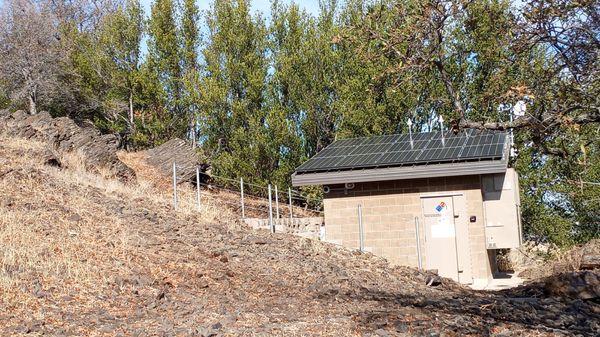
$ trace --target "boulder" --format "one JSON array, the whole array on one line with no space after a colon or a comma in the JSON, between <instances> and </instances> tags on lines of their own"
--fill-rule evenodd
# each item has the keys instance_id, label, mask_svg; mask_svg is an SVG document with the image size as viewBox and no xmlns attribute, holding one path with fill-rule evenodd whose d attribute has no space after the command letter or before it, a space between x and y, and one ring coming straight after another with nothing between
<instances>
[{"instance_id":1,"label":"boulder","mask_svg":"<svg viewBox=\"0 0 600 337\"><path fill-rule=\"evenodd\" d=\"M174 138L154 148L147 150L147 161L151 166L155 167L164 175L168 177L172 176L173 170L173 163L176 163L177 169L177 180L179 183L184 182L195 182L196 169L198 166L203 174L209 167L209 165L201 161L199 155L187 141L178 138ZM208 175L202 174L200 178L203 183L207 181Z\"/></svg>"},{"instance_id":2,"label":"boulder","mask_svg":"<svg viewBox=\"0 0 600 337\"><path fill-rule=\"evenodd\" d=\"M115 135L103 135L96 129L92 127L81 127L72 120L66 117L54 118L46 111L35 115L30 115L22 111L17 111L11 114L5 110L0 112L0 131L6 135L41 141L47 143L50 147L49 155L42 159L50 164L59 165L58 155L51 156L55 151L61 154L77 151L81 155L87 169L97 172L107 169L122 181L129 181L135 179L135 172L118 159L117 154L119 142Z\"/></svg>"},{"instance_id":3,"label":"boulder","mask_svg":"<svg viewBox=\"0 0 600 337\"><path fill-rule=\"evenodd\" d=\"M584 300L596 299L600 298L600 274L596 271L581 271L577 272L565 273L549 277L546 280L544 288L547 295L554 296L576 298Z\"/></svg>"}]
</instances>

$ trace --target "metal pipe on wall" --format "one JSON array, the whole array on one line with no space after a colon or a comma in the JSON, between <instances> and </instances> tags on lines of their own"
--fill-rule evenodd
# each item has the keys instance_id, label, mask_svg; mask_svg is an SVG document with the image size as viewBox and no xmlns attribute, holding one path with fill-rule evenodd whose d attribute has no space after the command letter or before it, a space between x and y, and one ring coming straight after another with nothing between
<instances>
[{"instance_id":1,"label":"metal pipe on wall","mask_svg":"<svg viewBox=\"0 0 600 337\"><path fill-rule=\"evenodd\" d=\"M415 223L416 239L416 243L418 262L418 266L419 270L422 270L422 260L421 251L420 236L419 225L419 221L418 217L415 217Z\"/></svg>"},{"instance_id":2,"label":"metal pipe on wall","mask_svg":"<svg viewBox=\"0 0 600 337\"><path fill-rule=\"evenodd\" d=\"M359 229L359 248L360 252L364 252L364 231L362 219L362 207L359 203L358 207L358 211Z\"/></svg>"}]
</instances>

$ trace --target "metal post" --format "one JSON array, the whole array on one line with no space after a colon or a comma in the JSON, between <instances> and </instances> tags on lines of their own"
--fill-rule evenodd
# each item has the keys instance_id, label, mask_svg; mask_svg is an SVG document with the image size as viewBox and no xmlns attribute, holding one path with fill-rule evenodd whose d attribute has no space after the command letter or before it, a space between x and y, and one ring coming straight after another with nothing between
<instances>
[{"instance_id":1,"label":"metal post","mask_svg":"<svg viewBox=\"0 0 600 337\"><path fill-rule=\"evenodd\" d=\"M242 219L245 219L245 215L244 198L244 191L243 178L240 178L240 182L241 198L241 205Z\"/></svg>"},{"instance_id":2,"label":"metal post","mask_svg":"<svg viewBox=\"0 0 600 337\"><path fill-rule=\"evenodd\" d=\"M278 188L276 184L275 186L275 194L276 212L276 219L278 219L280 218L279 209L278 192Z\"/></svg>"},{"instance_id":3,"label":"metal post","mask_svg":"<svg viewBox=\"0 0 600 337\"><path fill-rule=\"evenodd\" d=\"M177 194L177 183L176 168L176 164L177 163L173 162L173 201L174 209L176 210L178 205Z\"/></svg>"},{"instance_id":4,"label":"metal post","mask_svg":"<svg viewBox=\"0 0 600 337\"><path fill-rule=\"evenodd\" d=\"M418 260L418 266L419 270L422 270L422 262L421 251L420 238L419 225L419 221L418 217L415 217L415 221L416 239L417 254Z\"/></svg>"},{"instance_id":5,"label":"metal post","mask_svg":"<svg viewBox=\"0 0 600 337\"><path fill-rule=\"evenodd\" d=\"M442 115L440 115L438 120L440 125L441 138L442 142L442 146L445 146L444 126L443 125L444 120Z\"/></svg>"},{"instance_id":6,"label":"metal post","mask_svg":"<svg viewBox=\"0 0 600 337\"><path fill-rule=\"evenodd\" d=\"M290 218L291 222L293 219L293 212L292 199L291 188L288 188L289 202L289 206Z\"/></svg>"},{"instance_id":7,"label":"metal post","mask_svg":"<svg viewBox=\"0 0 600 337\"><path fill-rule=\"evenodd\" d=\"M268 188L269 206L269 224L271 228L271 232L274 233L275 233L275 226L273 222L272 202L272 195L271 190L271 186L269 183Z\"/></svg>"},{"instance_id":8,"label":"metal post","mask_svg":"<svg viewBox=\"0 0 600 337\"><path fill-rule=\"evenodd\" d=\"M201 195L200 190L201 186L200 177L200 171L199 167L196 167L196 173L197 191L197 210L200 211L201 207Z\"/></svg>"},{"instance_id":9,"label":"metal post","mask_svg":"<svg viewBox=\"0 0 600 337\"><path fill-rule=\"evenodd\" d=\"M364 232L362 218L362 207L359 203L358 207L358 211L359 229L359 246L360 252L364 252Z\"/></svg>"}]
</instances>

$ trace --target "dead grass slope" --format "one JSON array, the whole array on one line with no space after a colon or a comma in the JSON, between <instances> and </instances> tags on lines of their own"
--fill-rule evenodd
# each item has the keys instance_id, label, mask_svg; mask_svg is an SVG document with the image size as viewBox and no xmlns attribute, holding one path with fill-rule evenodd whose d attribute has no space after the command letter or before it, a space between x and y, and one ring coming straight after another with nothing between
<instances>
[{"instance_id":1,"label":"dead grass slope","mask_svg":"<svg viewBox=\"0 0 600 337\"><path fill-rule=\"evenodd\" d=\"M195 213L192 202L174 213L169 193L143 181L130 186L82 170L76 157L62 159L68 168L46 167L37 160L44 147L41 143L0 137L0 334L4 335L175 336L257 336L262 335L293 336L424 335L433 332L449 335L568 335L574 333L592 335L598 331L599 311L597 303L546 298L522 300L510 298L510 294L478 292L465 289L448 280L438 287L425 287L425 275L411 268L390 267L385 260L290 235L251 231L230 220L228 209L217 203L208 205L202 213Z\"/></svg>"}]
</instances>

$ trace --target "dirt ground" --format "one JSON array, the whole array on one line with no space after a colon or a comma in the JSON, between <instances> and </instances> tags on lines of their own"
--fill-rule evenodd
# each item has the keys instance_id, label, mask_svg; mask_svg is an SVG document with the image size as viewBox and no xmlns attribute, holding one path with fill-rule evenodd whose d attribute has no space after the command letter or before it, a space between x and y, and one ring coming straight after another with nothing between
<instances>
[{"instance_id":1,"label":"dirt ground","mask_svg":"<svg viewBox=\"0 0 600 337\"><path fill-rule=\"evenodd\" d=\"M600 330L600 304L596 301L534 295L508 291L492 292L470 290L446 279L436 287L426 285L427 274L405 267L392 267L383 259L317 241L284 234L272 234L243 227L226 204L208 203L201 213L196 212L191 201L176 212L172 209L170 194L142 180L132 186L86 172L75 158L63 158L61 168L43 165L38 159L44 144L0 137L0 336L322 336L535 336L568 335L596 336Z\"/></svg>"}]
</instances>

